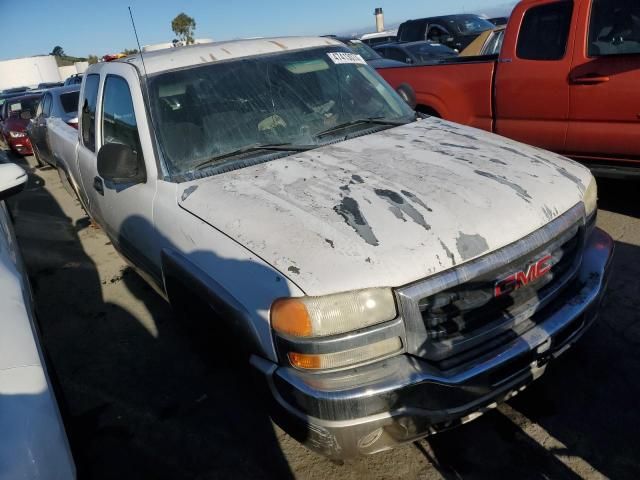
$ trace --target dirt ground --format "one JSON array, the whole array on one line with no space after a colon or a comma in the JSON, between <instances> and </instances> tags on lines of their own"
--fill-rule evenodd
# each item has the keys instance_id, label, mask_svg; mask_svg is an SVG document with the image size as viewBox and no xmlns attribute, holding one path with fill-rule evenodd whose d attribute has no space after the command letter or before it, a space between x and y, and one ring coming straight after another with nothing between
<instances>
[{"instance_id":1,"label":"dirt ground","mask_svg":"<svg viewBox=\"0 0 640 480\"><path fill-rule=\"evenodd\" d=\"M11 201L17 236L31 279L44 343L60 386L68 433L81 479L200 479L233 478L321 479L552 478L640 478L640 442L637 435L640 424L640 314L640 208L638 183L601 179L599 225L615 237L617 249L610 289L599 321L578 345L549 367L546 374L522 394L470 424L399 449L339 465L307 451L270 422L246 368L216 354L214 345L204 346L173 318L169 306L125 265L101 230L93 227L78 203L64 191L55 169L33 169L34 159L12 159L30 168L31 178L27 190Z\"/></svg>"}]
</instances>

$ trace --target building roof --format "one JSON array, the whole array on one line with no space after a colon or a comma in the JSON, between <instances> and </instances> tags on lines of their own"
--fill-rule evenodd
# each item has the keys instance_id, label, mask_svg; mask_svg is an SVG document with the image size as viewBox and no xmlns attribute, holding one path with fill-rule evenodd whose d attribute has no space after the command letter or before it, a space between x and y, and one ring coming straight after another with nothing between
<instances>
[{"instance_id":1,"label":"building roof","mask_svg":"<svg viewBox=\"0 0 640 480\"><path fill-rule=\"evenodd\" d=\"M271 38L248 39L200 44L178 47L143 53L145 67L148 75L159 72L187 67L205 63L212 63L255 55L275 53L318 47L334 46L338 47L343 46L339 41L326 37L278 37ZM144 71L140 54L136 54L116 61L130 63L137 66L140 72Z\"/></svg>"}]
</instances>

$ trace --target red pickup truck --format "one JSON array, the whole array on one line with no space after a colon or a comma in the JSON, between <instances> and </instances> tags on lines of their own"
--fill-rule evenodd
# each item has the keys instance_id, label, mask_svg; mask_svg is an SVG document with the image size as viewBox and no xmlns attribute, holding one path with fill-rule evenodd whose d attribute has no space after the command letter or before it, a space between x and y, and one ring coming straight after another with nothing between
<instances>
[{"instance_id":1,"label":"red pickup truck","mask_svg":"<svg viewBox=\"0 0 640 480\"><path fill-rule=\"evenodd\" d=\"M443 64L379 69L379 73L396 89L404 90L405 98L413 96L419 111L490 131L583 161L600 174L640 174L640 2L636 0L524 0L515 7L507 26L500 55L491 57L460 58Z\"/></svg>"}]
</instances>

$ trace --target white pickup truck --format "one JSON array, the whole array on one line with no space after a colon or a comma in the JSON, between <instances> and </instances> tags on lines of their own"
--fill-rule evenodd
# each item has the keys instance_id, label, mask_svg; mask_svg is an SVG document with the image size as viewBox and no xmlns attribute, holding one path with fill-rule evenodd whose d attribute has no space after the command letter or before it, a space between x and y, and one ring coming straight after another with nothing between
<instances>
[{"instance_id":1,"label":"white pickup truck","mask_svg":"<svg viewBox=\"0 0 640 480\"><path fill-rule=\"evenodd\" d=\"M82 83L77 137L65 126L49 128L62 150L58 153L84 205L124 257L176 308L200 312L200 321L227 323L230 338L218 339L250 350L250 360L269 388L273 419L310 448L334 459L375 453L465 422L517 392L542 373L548 363L572 345L596 317L613 250L612 238L595 226L597 186L588 169L555 154L435 118L419 118L361 58L330 38L276 38L227 42L170 49L91 66Z\"/></svg>"}]
</instances>

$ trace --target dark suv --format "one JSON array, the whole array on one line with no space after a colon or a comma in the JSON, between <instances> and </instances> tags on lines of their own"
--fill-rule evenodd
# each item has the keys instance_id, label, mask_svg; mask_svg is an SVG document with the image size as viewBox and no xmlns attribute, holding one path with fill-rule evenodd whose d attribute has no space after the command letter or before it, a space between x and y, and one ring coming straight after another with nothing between
<instances>
[{"instance_id":1,"label":"dark suv","mask_svg":"<svg viewBox=\"0 0 640 480\"><path fill-rule=\"evenodd\" d=\"M78 85L82 83L83 74L74 74L72 75L66 79L63 86Z\"/></svg>"},{"instance_id":2,"label":"dark suv","mask_svg":"<svg viewBox=\"0 0 640 480\"><path fill-rule=\"evenodd\" d=\"M442 44L458 51L465 49L481 32L495 28L493 24L487 20L477 15L471 14L454 15L432 17L407 21L401 24L398 30L398 40L402 42L429 41Z\"/></svg>"}]
</instances>

